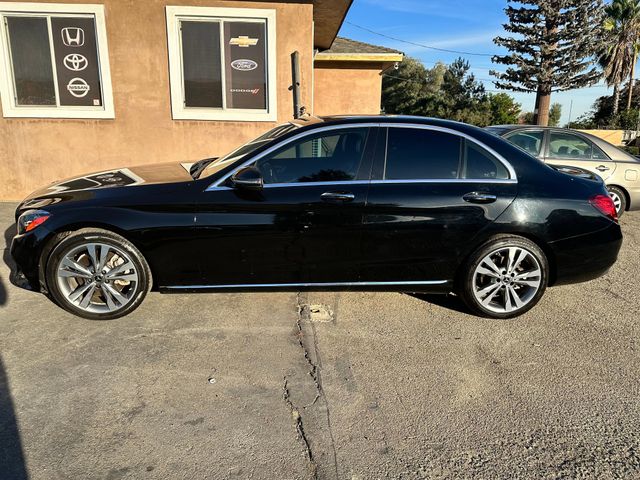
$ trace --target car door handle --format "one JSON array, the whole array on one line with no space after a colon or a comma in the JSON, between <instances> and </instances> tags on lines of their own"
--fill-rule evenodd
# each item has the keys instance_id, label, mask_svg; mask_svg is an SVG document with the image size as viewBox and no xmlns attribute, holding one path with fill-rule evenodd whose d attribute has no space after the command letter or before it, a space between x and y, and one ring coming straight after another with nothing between
<instances>
[{"instance_id":1,"label":"car door handle","mask_svg":"<svg viewBox=\"0 0 640 480\"><path fill-rule=\"evenodd\" d=\"M602 172L610 170L610 168L606 166L602 165L599 166L595 169L601 172Z\"/></svg>"},{"instance_id":2,"label":"car door handle","mask_svg":"<svg viewBox=\"0 0 640 480\"><path fill-rule=\"evenodd\" d=\"M492 203L497 200L497 196L488 193L480 192L471 192L466 194L462 197L464 201L471 203L484 204Z\"/></svg>"},{"instance_id":3,"label":"car door handle","mask_svg":"<svg viewBox=\"0 0 640 480\"><path fill-rule=\"evenodd\" d=\"M331 192L326 192L321 195L321 199L326 202L331 203L341 203L350 202L355 199L355 194L348 192L343 192L329 191Z\"/></svg>"}]
</instances>

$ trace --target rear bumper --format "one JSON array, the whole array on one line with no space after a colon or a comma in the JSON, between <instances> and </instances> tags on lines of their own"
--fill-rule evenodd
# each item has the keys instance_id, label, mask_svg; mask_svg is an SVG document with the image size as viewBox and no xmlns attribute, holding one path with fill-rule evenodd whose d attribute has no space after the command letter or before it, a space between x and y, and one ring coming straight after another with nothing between
<instances>
[{"instance_id":1,"label":"rear bumper","mask_svg":"<svg viewBox=\"0 0 640 480\"><path fill-rule=\"evenodd\" d=\"M622 234L619 224L612 223L609 227L599 231L550 243L551 248L554 254L556 276L553 285L558 285L585 282L599 277L605 274L616 261L622 244Z\"/></svg>"}]
</instances>

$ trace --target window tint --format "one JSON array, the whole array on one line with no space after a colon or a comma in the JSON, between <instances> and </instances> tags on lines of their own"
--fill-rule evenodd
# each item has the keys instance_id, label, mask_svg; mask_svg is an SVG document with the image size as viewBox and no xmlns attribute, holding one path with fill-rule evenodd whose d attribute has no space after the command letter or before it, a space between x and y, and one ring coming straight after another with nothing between
<instances>
[{"instance_id":1,"label":"window tint","mask_svg":"<svg viewBox=\"0 0 640 480\"><path fill-rule=\"evenodd\" d=\"M544 131L524 131L522 132L517 132L506 137L507 140L531 154L537 157L540 153L544 137Z\"/></svg>"},{"instance_id":2,"label":"window tint","mask_svg":"<svg viewBox=\"0 0 640 480\"><path fill-rule=\"evenodd\" d=\"M579 136L570 133L550 132L549 157L556 158L591 159L593 150L593 144Z\"/></svg>"},{"instance_id":3,"label":"window tint","mask_svg":"<svg viewBox=\"0 0 640 480\"><path fill-rule=\"evenodd\" d=\"M262 174L265 184L336 181L346 181L355 179L363 156L368 130L363 128L327 132L305 138L269 156L258 161L256 165Z\"/></svg>"},{"instance_id":4,"label":"window tint","mask_svg":"<svg viewBox=\"0 0 640 480\"><path fill-rule=\"evenodd\" d=\"M184 81L184 104L188 107L208 107L219 108L223 107L222 98L222 76L220 40L220 24L215 22L182 21L181 26Z\"/></svg>"},{"instance_id":5,"label":"window tint","mask_svg":"<svg viewBox=\"0 0 640 480\"><path fill-rule=\"evenodd\" d=\"M11 56L13 67L16 95L16 104L21 105L56 105L56 99L47 21L47 18L9 17L6 20L11 44Z\"/></svg>"},{"instance_id":6,"label":"window tint","mask_svg":"<svg viewBox=\"0 0 640 480\"><path fill-rule=\"evenodd\" d=\"M384 178L392 180L413 179L456 179L458 174L460 159L461 139L455 135L426 129L398 128L390 128L388 132L387 159Z\"/></svg>"},{"instance_id":7,"label":"window tint","mask_svg":"<svg viewBox=\"0 0 640 480\"><path fill-rule=\"evenodd\" d=\"M482 180L491 179L509 179L509 173L503 164L487 152L473 142L465 141L465 158L463 178L470 179L478 179Z\"/></svg>"}]
</instances>

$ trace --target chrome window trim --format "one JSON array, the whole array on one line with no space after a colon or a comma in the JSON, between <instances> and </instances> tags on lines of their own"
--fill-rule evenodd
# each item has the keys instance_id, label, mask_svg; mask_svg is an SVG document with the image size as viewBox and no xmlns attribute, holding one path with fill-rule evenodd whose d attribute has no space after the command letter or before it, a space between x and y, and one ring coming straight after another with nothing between
<instances>
[{"instance_id":1,"label":"chrome window trim","mask_svg":"<svg viewBox=\"0 0 640 480\"><path fill-rule=\"evenodd\" d=\"M277 287L281 288L296 287L317 287L340 286L348 287L351 286L401 286L405 285L409 286L416 285L443 285L449 282L446 280L435 280L431 281L399 281L377 282L339 282L317 283L298 283L246 284L195 285L175 286L160 286L161 289L181 290L202 289L220 289L243 288L247 287L256 288L266 288Z\"/></svg>"},{"instance_id":2,"label":"chrome window trim","mask_svg":"<svg viewBox=\"0 0 640 480\"><path fill-rule=\"evenodd\" d=\"M517 181L512 179L419 179L399 179L395 180L392 179L388 180L357 180L353 181L313 182L280 183L274 184L267 184L262 187L265 189L291 187L333 186L364 185L370 184L374 185L383 184L452 184L456 183L463 184L517 184ZM233 190L233 187L219 186L211 186L206 191Z\"/></svg>"},{"instance_id":3,"label":"chrome window trim","mask_svg":"<svg viewBox=\"0 0 640 480\"><path fill-rule=\"evenodd\" d=\"M509 179L430 179L418 180L414 179L398 180L372 180L373 184L382 183L517 183L517 175L511 164L501 155L491 148L468 134L449 128L425 124L382 122L365 122L361 123L331 125L312 129L298 134L269 148L263 152L247 160L225 175L218 180L209 185L205 191L226 190L231 188L222 186L224 182L239 170L253 163L283 147L311 135L342 129L346 130L356 128L410 128L437 131L458 136L474 143L495 157L506 168L510 175ZM265 188L276 186L280 187L285 186L330 185L353 184L350 182L364 182L362 181L342 181L340 182L311 182L297 183L265 184ZM385 159L385 170L386 168L386 157Z\"/></svg>"}]
</instances>

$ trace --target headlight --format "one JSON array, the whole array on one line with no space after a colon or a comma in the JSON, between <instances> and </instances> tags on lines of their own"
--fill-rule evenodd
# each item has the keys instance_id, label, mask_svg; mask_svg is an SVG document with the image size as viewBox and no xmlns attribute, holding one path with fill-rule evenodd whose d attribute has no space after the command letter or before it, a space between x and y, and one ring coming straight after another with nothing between
<instances>
[{"instance_id":1,"label":"headlight","mask_svg":"<svg viewBox=\"0 0 640 480\"><path fill-rule=\"evenodd\" d=\"M20 215L17 222L17 226L18 234L22 234L31 231L43 223L50 218L51 214L49 212L42 210L28 210Z\"/></svg>"}]
</instances>

